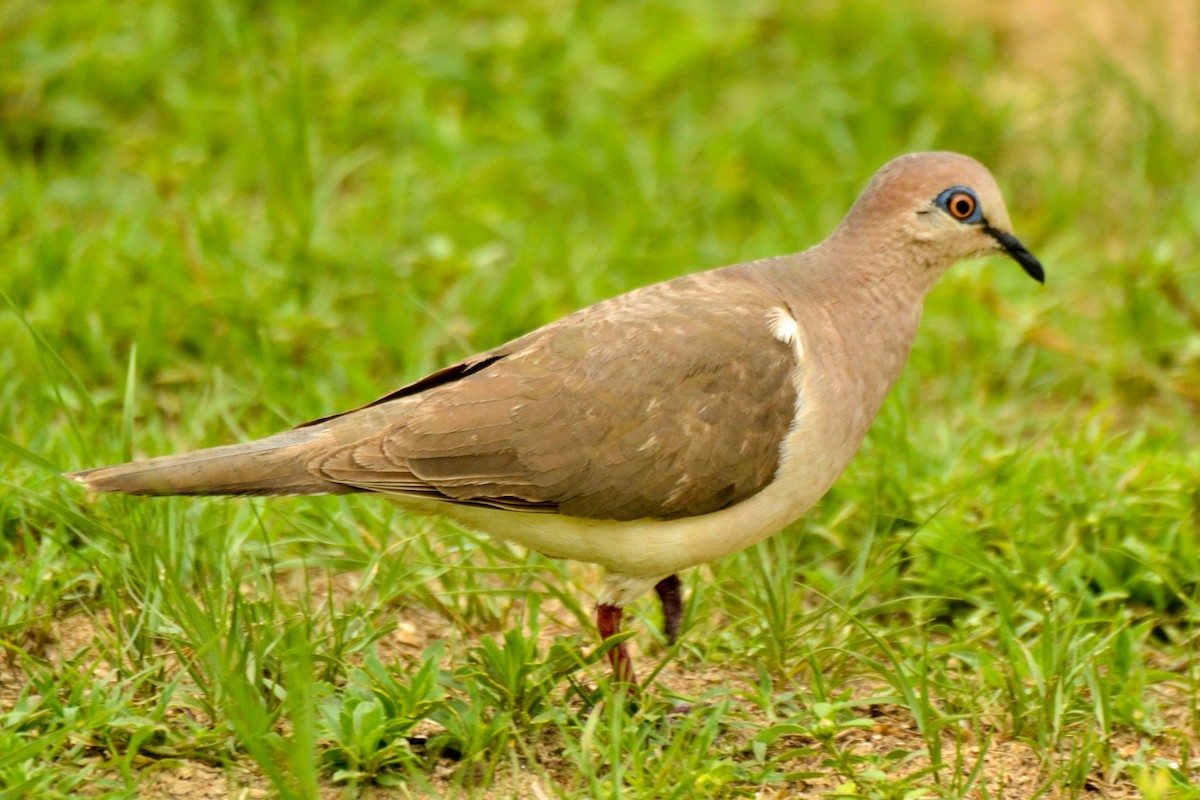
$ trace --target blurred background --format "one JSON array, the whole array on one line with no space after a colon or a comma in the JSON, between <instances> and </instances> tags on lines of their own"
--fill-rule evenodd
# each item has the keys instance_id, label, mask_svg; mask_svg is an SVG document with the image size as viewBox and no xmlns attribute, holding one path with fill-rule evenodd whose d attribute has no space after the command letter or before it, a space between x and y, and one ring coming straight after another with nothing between
<instances>
[{"instance_id":1,"label":"blurred background","mask_svg":"<svg viewBox=\"0 0 1200 800\"><path fill-rule=\"evenodd\" d=\"M1196 269L1199 33L1195 3L1095 3L1082 15L1038 4L722 3L337 4L25 3L15 0L0 11L0 132L3 289L20 313L3 315L4 430L54 437L46 416L83 403L57 373L46 374L25 323L32 324L89 390L123 385L130 347L138 345L139 413L189 401L176 388L222 382L246 396L229 412L257 430L319 414L620 291L692 270L802 249L826 235L879 164L904 151L937 148L968 152L992 167L1005 189L1018 232L1050 267L1047 291L1032 291L1006 263L960 268L934 297L912 378L949 414L991 380L1001 401L1036 382L1038 394L1139 416L1153 405L1178 424L1200 397ZM184 437L223 438L207 422ZM950 369L964 357L996 369ZM276 421L253 419L282 400Z\"/></svg>"}]
</instances>

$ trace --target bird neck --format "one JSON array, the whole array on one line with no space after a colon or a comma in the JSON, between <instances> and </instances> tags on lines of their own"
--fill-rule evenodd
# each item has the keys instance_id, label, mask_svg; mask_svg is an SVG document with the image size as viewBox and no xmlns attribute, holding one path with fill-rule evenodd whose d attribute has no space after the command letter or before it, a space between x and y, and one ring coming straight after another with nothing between
<instances>
[{"instance_id":1,"label":"bird neck","mask_svg":"<svg viewBox=\"0 0 1200 800\"><path fill-rule=\"evenodd\" d=\"M878 228L871 230L853 229L844 222L817 248L823 253L820 262L839 275L839 280L847 279L870 286L873 291L893 293L900 302L920 304L927 293L949 265L944 254L905 228Z\"/></svg>"},{"instance_id":2,"label":"bird neck","mask_svg":"<svg viewBox=\"0 0 1200 800\"><path fill-rule=\"evenodd\" d=\"M885 242L858 240L850 253L841 241L831 240L801 255L776 274L783 294L795 305L794 315L808 328L806 359L820 362L813 374L840 375L836 390L845 396L827 398L827 402L861 409L868 425L902 370L914 342L923 308L924 295L933 281L924 280L924 266L907 263L895 255L897 248Z\"/></svg>"}]
</instances>

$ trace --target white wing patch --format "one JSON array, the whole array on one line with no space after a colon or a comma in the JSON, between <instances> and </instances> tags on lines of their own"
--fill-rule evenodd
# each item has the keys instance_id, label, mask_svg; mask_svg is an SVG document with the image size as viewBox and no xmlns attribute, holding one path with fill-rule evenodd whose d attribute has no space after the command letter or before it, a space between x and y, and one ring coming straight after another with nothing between
<instances>
[{"instance_id":1,"label":"white wing patch","mask_svg":"<svg viewBox=\"0 0 1200 800\"><path fill-rule=\"evenodd\" d=\"M781 484L781 476L788 468L789 463L803 448L805 434L803 430L798 430L805 415L804 388L804 349L799 325L795 318L784 307L774 307L767 312L768 327L773 337L791 347L795 360L793 372L793 384L796 390L795 407L795 416L787 434L780 443L780 456L779 467L774 478L774 484Z\"/></svg>"},{"instance_id":2,"label":"white wing patch","mask_svg":"<svg viewBox=\"0 0 1200 800\"><path fill-rule=\"evenodd\" d=\"M769 310L767 316L768 326L773 337L793 348L798 362L802 360L804 354L798 324L792 315L784 308L776 307Z\"/></svg>"}]
</instances>

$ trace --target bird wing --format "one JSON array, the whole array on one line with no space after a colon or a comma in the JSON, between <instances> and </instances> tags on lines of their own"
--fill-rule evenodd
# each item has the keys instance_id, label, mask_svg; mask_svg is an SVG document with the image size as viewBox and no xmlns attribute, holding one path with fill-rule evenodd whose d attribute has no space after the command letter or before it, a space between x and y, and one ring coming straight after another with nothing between
<instances>
[{"instance_id":1,"label":"bird wing","mask_svg":"<svg viewBox=\"0 0 1200 800\"><path fill-rule=\"evenodd\" d=\"M796 412L795 357L790 347L770 334L769 314L782 303L751 271L729 268L648 287L585 309L501 347L441 371L355 411L311 423L326 429L335 445L312 458L307 467L323 479L359 489L516 510L601 519L677 518L714 512L751 496L768 484L777 470L780 447Z\"/></svg>"}]
</instances>

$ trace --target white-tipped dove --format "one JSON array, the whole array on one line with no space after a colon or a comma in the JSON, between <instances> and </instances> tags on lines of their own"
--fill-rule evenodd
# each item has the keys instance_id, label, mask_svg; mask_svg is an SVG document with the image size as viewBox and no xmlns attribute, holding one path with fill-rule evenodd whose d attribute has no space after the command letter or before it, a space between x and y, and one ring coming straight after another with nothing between
<instances>
[{"instance_id":1,"label":"white-tipped dove","mask_svg":"<svg viewBox=\"0 0 1200 800\"><path fill-rule=\"evenodd\" d=\"M964 155L937 151L901 156L881 168L828 239L804 252L688 275L609 299L416 381L357 409L317 420L260 440L69 474L91 490L146 495L276 495L377 492L418 513L441 515L550 556L599 563L608 573L596 617L602 638L619 631L623 607L654 586L662 602L667 636L674 640L681 620L679 571L750 546L796 520L827 491L849 463L909 354L929 287L955 261L999 251L1013 258L1034 280L1044 281L1043 267L1013 234L998 186L986 168ZM623 643L609 652L615 678L635 682L631 660Z\"/></svg>"}]
</instances>

